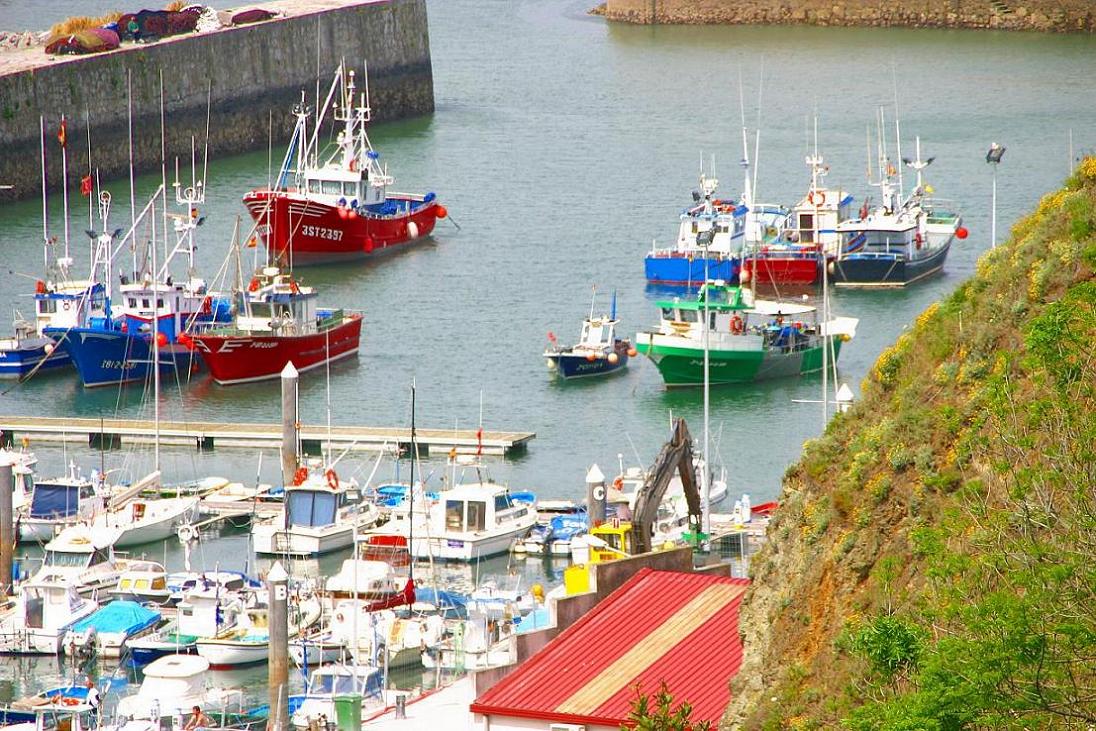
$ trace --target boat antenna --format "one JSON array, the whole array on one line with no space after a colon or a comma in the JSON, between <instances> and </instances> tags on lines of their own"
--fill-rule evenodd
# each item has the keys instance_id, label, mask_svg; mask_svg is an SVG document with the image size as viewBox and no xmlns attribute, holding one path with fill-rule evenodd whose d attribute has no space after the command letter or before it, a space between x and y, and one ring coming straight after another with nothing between
<instances>
[{"instance_id":1,"label":"boat antenna","mask_svg":"<svg viewBox=\"0 0 1096 731\"><path fill-rule=\"evenodd\" d=\"M88 165L88 175L89 179L93 175L92 150L90 116L89 108L85 105L85 123L87 131ZM89 203L89 229L95 229L94 219L95 194L88 195ZM83 190L83 183L80 189ZM92 256L94 260L93 252Z\"/></svg>"},{"instance_id":2,"label":"boat antenna","mask_svg":"<svg viewBox=\"0 0 1096 731\"><path fill-rule=\"evenodd\" d=\"M742 77L741 67L739 67L739 88L741 124L743 151L743 156L740 162L744 172L743 203L748 206L752 203L749 153L748 138L745 116L744 101L744 91Z\"/></svg>"},{"instance_id":3,"label":"boat antenna","mask_svg":"<svg viewBox=\"0 0 1096 731\"><path fill-rule=\"evenodd\" d=\"M590 309L589 319L593 321L594 315L594 310L596 298L596 285L592 285L592 295Z\"/></svg>"},{"instance_id":4,"label":"boat antenna","mask_svg":"<svg viewBox=\"0 0 1096 731\"><path fill-rule=\"evenodd\" d=\"M756 129L755 137L754 166L754 173L752 191L752 195L756 198L757 194L759 165L759 143L761 122L764 70L764 56L761 59L761 67L759 75L758 102Z\"/></svg>"},{"instance_id":5,"label":"boat antenna","mask_svg":"<svg viewBox=\"0 0 1096 731\"><path fill-rule=\"evenodd\" d=\"M330 359L331 361L330 344L330 328L325 330L325 353L326 399L328 446L327 460L329 464L331 460L332 437L331 404Z\"/></svg>"},{"instance_id":6,"label":"boat antenna","mask_svg":"<svg viewBox=\"0 0 1096 731\"><path fill-rule=\"evenodd\" d=\"M209 136L210 125L212 81L210 78L207 85L207 109L203 155L203 167L202 184L204 188L207 184L208 162Z\"/></svg>"},{"instance_id":7,"label":"boat antenna","mask_svg":"<svg viewBox=\"0 0 1096 731\"><path fill-rule=\"evenodd\" d=\"M617 294L615 288L612 292L611 300L610 313L610 320L614 322L617 318Z\"/></svg>"},{"instance_id":8,"label":"boat antenna","mask_svg":"<svg viewBox=\"0 0 1096 731\"><path fill-rule=\"evenodd\" d=\"M892 76L894 95L895 121L896 135L896 156L900 162L902 159L899 106L898 95L898 90L896 68L892 58ZM904 190L902 165L898 165L897 170L899 194L900 200L904 195Z\"/></svg>"}]
</instances>

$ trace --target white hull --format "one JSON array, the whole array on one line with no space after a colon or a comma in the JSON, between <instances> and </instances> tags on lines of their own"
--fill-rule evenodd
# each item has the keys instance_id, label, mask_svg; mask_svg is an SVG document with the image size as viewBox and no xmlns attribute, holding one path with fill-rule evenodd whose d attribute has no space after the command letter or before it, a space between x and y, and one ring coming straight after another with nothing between
<instances>
[{"instance_id":1,"label":"white hull","mask_svg":"<svg viewBox=\"0 0 1096 731\"><path fill-rule=\"evenodd\" d=\"M67 526L76 524L79 520L75 519L52 520L27 518L18 519L19 531L18 541L23 542L45 544L51 540Z\"/></svg>"},{"instance_id":2,"label":"white hull","mask_svg":"<svg viewBox=\"0 0 1096 731\"><path fill-rule=\"evenodd\" d=\"M415 535L411 540L410 553L417 558L430 558L457 561L475 561L479 559L507 552L515 539L521 536L529 530L530 525L522 525L506 532L487 536L461 533L446 537L421 538Z\"/></svg>"},{"instance_id":3,"label":"white hull","mask_svg":"<svg viewBox=\"0 0 1096 731\"><path fill-rule=\"evenodd\" d=\"M289 644L289 655L297 667L304 667L307 653L307 663L309 667L331 663L341 660L347 652L347 648L344 643L334 640L327 640L323 641L317 640L291 640Z\"/></svg>"},{"instance_id":4,"label":"white hull","mask_svg":"<svg viewBox=\"0 0 1096 731\"><path fill-rule=\"evenodd\" d=\"M256 554L277 555L308 556L323 554L349 547L353 544L353 527L348 525L331 526L322 530L304 529L297 528L288 530L266 524L259 524L253 530L252 536Z\"/></svg>"},{"instance_id":5,"label":"white hull","mask_svg":"<svg viewBox=\"0 0 1096 731\"><path fill-rule=\"evenodd\" d=\"M192 519L197 513L198 498L169 498L175 504L163 505L163 511L156 510L156 500L149 503L150 508L158 513L136 521L120 521L116 522L109 517L105 520L105 524L121 529L122 533L115 544L116 549L162 541L175 537L178 526Z\"/></svg>"},{"instance_id":6,"label":"white hull","mask_svg":"<svg viewBox=\"0 0 1096 731\"><path fill-rule=\"evenodd\" d=\"M250 642L219 640L198 640L197 647L198 655L209 661L211 668L220 669L266 662L269 656L269 642Z\"/></svg>"}]
</instances>

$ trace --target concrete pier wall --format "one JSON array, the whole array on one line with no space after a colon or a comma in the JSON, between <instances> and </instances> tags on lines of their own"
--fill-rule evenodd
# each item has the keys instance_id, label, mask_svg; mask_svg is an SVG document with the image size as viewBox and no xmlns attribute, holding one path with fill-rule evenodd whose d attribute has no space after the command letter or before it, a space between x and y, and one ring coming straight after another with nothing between
<instances>
[{"instance_id":1,"label":"concrete pier wall","mask_svg":"<svg viewBox=\"0 0 1096 731\"><path fill-rule=\"evenodd\" d=\"M648 24L797 24L828 26L888 26L970 28L1064 32L1091 32L1096 29L1096 8L1086 0L909 0L899 3L881 3L874 0L609 0L594 11L614 21Z\"/></svg>"},{"instance_id":2,"label":"concrete pier wall","mask_svg":"<svg viewBox=\"0 0 1096 731\"><path fill-rule=\"evenodd\" d=\"M262 6L286 12L283 17L257 24L177 37L146 45L125 44L114 52L73 57L48 57L40 47L7 53L0 60L0 184L15 186L0 197L26 198L40 195L39 114L45 116L50 189L60 189L61 158L57 132L62 113L66 116L70 187L89 171L85 114L90 118L93 164L104 180L128 175L126 76L131 74L134 112L134 152L137 170L156 170L160 164L160 75L163 79L168 161L177 156L189 162L192 135L200 151L206 134L207 98L210 102L209 153L211 157L267 147L270 114L275 144L287 140L292 128L291 108L304 90L313 105L318 67L322 96L341 58L360 71L367 60L374 120L390 120L433 112L433 84L425 0L385 0L378 2L339 0L283 1Z\"/></svg>"}]
</instances>

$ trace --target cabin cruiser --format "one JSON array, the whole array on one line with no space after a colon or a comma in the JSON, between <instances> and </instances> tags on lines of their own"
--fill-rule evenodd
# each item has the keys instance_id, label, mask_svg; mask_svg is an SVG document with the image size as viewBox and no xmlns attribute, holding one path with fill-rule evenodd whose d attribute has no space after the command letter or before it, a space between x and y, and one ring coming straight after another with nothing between
<instances>
[{"instance_id":1,"label":"cabin cruiser","mask_svg":"<svg viewBox=\"0 0 1096 731\"><path fill-rule=\"evenodd\" d=\"M197 653L208 660L212 669L228 669L267 661L269 654L269 610L265 607L247 608L239 617L236 626L221 632L212 637L200 638L196 641ZM295 596L289 605L288 636L291 640L316 623L321 615L321 605L314 596L306 596L298 600Z\"/></svg>"},{"instance_id":2,"label":"cabin cruiser","mask_svg":"<svg viewBox=\"0 0 1096 731\"><path fill-rule=\"evenodd\" d=\"M413 557L460 561L472 561L508 551L514 540L524 535L536 522L535 496L530 493L512 493L506 486L491 482L479 482L460 485L437 494L436 500L423 495L417 500L413 511L399 506L393 510L392 525L388 528L408 538Z\"/></svg>"},{"instance_id":3,"label":"cabin cruiser","mask_svg":"<svg viewBox=\"0 0 1096 731\"><path fill-rule=\"evenodd\" d=\"M170 603L172 592L168 585L167 573L162 564L150 561L130 561L122 573L116 586L109 593L116 598L158 605L166 605Z\"/></svg>"},{"instance_id":4,"label":"cabin cruiser","mask_svg":"<svg viewBox=\"0 0 1096 731\"><path fill-rule=\"evenodd\" d=\"M30 581L53 581L72 585L78 592L89 594L95 591L116 586L127 563L114 557L113 549L120 534L119 529L101 528L90 528L84 525L75 525L65 529L45 546L42 564Z\"/></svg>"},{"instance_id":5,"label":"cabin cruiser","mask_svg":"<svg viewBox=\"0 0 1096 731\"><path fill-rule=\"evenodd\" d=\"M29 506L17 516L19 541L43 543L49 541L65 528L90 519L92 515L104 508L106 504L106 487L98 472L94 472L90 480L83 477L75 463L70 461L68 474L59 478L37 481L30 499Z\"/></svg>"},{"instance_id":6,"label":"cabin cruiser","mask_svg":"<svg viewBox=\"0 0 1096 731\"><path fill-rule=\"evenodd\" d=\"M212 583L195 587L187 591L181 601L176 605L177 617L147 636L130 641L129 646L134 662L139 665L148 663L167 655L186 653L195 654L199 638L210 638L236 626L238 616L245 610L246 597L237 592L225 589L222 585Z\"/></svg>"},{"instance_id":7,"label":"cabin cruiser","mask_svg":"<svg viewBox=\"0 0 1096 731\"><path fill-rule=\"evenodd\" d=\"M174 536L178 527L184 524L188 524L197 516L199 500L197 496L182 497L147 500L137 499L118 507L97 514L92 523L93 528L109 527L121 531L115 545L120 548L162 541Z\"/></svg>"},{"instance_id":8,"label":"cabin cruiser","mask_svg":"<svg viewBox=\"0 0 1096 731\"><path fill-rule=\"evenodd\" d=\"M364 499L358 486L353 480L341 481L333 468L322 470L322 462L314 459L309 466L298 468L293 484L285 487L285 505L281 515L255 525L252 534L256 553L263 554L305 556L322 554L350 546L353 542L355 531L365 531L378 525L384 518L374 504Z\"/></svg>"},{"instance_id":9,"label":"cabin cruiser","mask_svg":"<svg viewBox=\"0 0 1096 731\"><path fill-rule=\"evenodd\" d=\"M97 604L94 600L82 597L77 593L75 585L59 574L48 574L33 577L21 586L12 609L0 618L0 654L58 654L63 637L74 623L95 611Z\"/></svg>"},{"instance_id":10,"label":"cabin cruiser","mask_svg":"<svg viewBox=\"0 0 1096 731\"><path fill-rule=\"evenodd\" d=\"M115 727L107 726L103 729L129 729L133 731L145 731L146 727L132 725L132 721L150 721L146 731L159 731L161 719L172 719L189 714L193 706L198 706L215 721L220 720L224 727L230 705L236 705L233 717L242 713L242 691L210 688L207 682L210 666L206 659L192 655L170 655L159 659L144 668L143 679L137 694L120 699L115 714L120 725Z\"/></svg>"}]
</instances>

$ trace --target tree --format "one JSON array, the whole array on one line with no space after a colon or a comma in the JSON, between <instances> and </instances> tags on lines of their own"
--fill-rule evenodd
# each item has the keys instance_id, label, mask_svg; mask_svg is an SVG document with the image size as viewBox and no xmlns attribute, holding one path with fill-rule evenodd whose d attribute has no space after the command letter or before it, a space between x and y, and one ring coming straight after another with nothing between
<instances>
[{"instance_id":1,"label":"tree","mask_svg":"<svg viewBox=\"0 0 1096 731\"><path fill-rule=\"evenodd\" d=\"M683 701L675 708L673 697L666 682L662 681L657 692L650 696L644 694L638 682L634 687L636 695L626 724L621 726L622 731L633 729L637 731L711 731L712 723L706 720L693 722L690 718L693 709L690 703Z\"/></svg>"}]
</instances>

